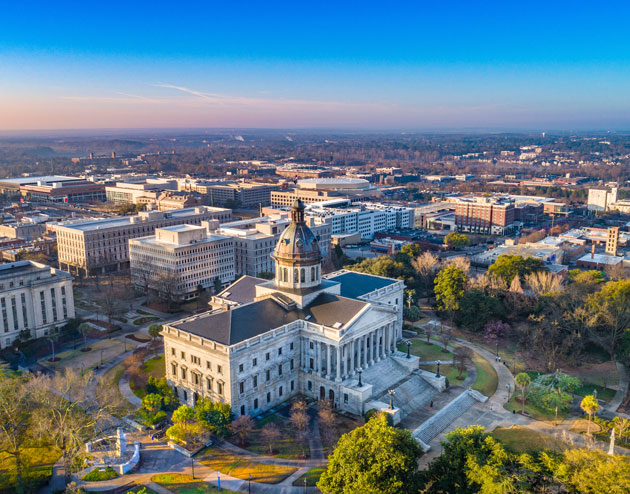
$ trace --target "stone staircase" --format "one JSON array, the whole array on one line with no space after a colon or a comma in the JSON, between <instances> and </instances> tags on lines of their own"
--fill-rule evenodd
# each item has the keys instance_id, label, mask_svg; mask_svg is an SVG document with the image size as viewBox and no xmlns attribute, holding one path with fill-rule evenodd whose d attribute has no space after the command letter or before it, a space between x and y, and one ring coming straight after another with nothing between
<instances>
[{"instance_id":1,"label":"stone staircase","mask_svg":"<svg viewBox=\"0 0 630 494\"><path fill-rule=\"evenodd\" d=\"M395 392L394 399L394 407L401 409L401 418L403 418L416 409L422 407L427 407L432 399L438 392L435 388L428 383L417 373L413 373L403 380L397 383L393 388ZM389 402L389 396L386 391L377 399L385 403Z\"/></svg>"},{"instance_id":2,"label":"stone staircase","mask_svg":"<svg viewBox=\"0 0 630 494\"><path fill-rule=\"evenodd\" d=\"M409 378L410 372L402 366L397 363L391 358L388 358L371 366L362 373L362 382L372 385L372 398L379 397L389 389L396 386L400 382Z\"/></svg>"},{"instance_id":3,"label":"stone staircase","mask_svg":"<svg viewBox=\"0 0 630 494\"><path fill-rule=\"evenodd\" d=\"M425 450L427 450L427 445L445 429L471 407L476 401L482 401L476 394L470 391L465 391L447 405L441 410L419 426L412 434L417 439L423 444Z\"/></svg>"}]
</instances>

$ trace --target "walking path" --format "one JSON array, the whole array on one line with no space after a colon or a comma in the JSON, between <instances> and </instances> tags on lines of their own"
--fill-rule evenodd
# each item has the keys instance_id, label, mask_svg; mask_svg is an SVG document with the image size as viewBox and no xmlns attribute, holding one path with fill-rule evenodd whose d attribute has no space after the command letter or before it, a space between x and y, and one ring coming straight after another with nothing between
<instances>
[{"instance_id":1,"label":"walking path","mask_svg":"<svg viewBox=\"0 0 630 494\"><path fill-rule=\"evenodd\" d=\"M617 412L617 410L623 401L630 386L630 373L628 368L621 363L617 361L616 364L618 371L619 379L618 388L613 399L604 408L610 412L615 413L629 419L630 415Z\"/></svg>"}]
</instances>

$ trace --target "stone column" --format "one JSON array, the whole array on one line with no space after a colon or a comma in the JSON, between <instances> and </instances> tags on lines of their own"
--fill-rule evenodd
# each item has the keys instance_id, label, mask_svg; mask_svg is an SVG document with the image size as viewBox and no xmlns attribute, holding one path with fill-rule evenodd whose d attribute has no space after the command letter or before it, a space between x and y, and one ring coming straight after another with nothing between
<instances>
[{"instance_id":1,"label":"stone column","mask_svg":"<svg viewBox=\"0 0 630 494\"><path fill-rule=\"evenodd\" d=\"M351 353L351 367L350 372L352 376L354 376L356 372L355 350L355 341L357 341L353 339L350 343Z\"/></svg>"},{"instance_id":2,"label":"stone column","mask_svg":"<svg viewBox=\"0 0 630 494\"><path fill-rule=\"evenodd\" d=\"M327 379L333 379L332 369L331 366L331 357L332 349L331 345L327 344L326 345L327 364L326 371L326 375Z\"/></svg>"},{"instance_id":3,"label":"stone column","mask_svg":"<svg viewBox=\"0 0 630 494\"><path fill-rule=\"evenodd\" d=\"M376 348L377 332L376 330L371 333L370 340L370 348L371 364L373 364L377 361L376 352Z\"/></svg>"},{"instance_id":4,"label":"stone column","mask_svg":"<svg viewBox=\"0 0 630 494\"><path fill-rule=\"evenodd\" d=\"M314 369L316 375L320 375L321 368L319 360L319 343L318 341L314 341L314 347L315 352L314 359L315 364Z\"/></svg>"},{"instance_id":5,"label":"stone column","mask_svg":"<svg viewBox=\"0 0 630 494\"><path fill-rule=\"evenodd\" d=\"M337 345L336 350L336 381L339 382L341 381L341 347Z\"/></svg>"}]
</instances>

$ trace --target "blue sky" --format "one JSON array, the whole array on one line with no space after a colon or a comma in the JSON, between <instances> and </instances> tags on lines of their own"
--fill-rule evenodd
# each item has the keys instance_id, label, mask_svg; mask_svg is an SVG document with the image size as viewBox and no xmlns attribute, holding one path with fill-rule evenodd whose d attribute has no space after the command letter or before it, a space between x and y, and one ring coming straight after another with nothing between
<instances>
[{"instance_id":1,"label":"blue sky","mask_svg":"<svg viewBox=\"0 0 630 494\"><path fill-rule=\"evenodd\" d=\"M427 130L462 129L549 130L630 129L630 47L629 2L448 2L140 2L13 2L2 7L0 37L0 129L174 127L350 128Z\"/></svg>"}]
</instances>

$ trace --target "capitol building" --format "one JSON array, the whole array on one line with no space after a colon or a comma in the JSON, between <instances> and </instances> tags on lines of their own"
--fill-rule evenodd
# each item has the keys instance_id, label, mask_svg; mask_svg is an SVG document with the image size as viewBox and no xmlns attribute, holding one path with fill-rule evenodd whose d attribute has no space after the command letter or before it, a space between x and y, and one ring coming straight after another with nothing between
<instances>
[{"instance_id":1,"label":"capitol building","mask_svg":"<svg viewBox=\"0 0 630 494\"><path fill-rule=\"evenodd\" d=\"M321 270L322 260L318 239L305 222L303 202L296 200L291 209L291 222L280 236L272 256L275 267L275 278L271 281L249 276L242 277L212 299L212 310L163 325L166 373L169 382L176 390L180 401L192 405L202 398L229 403L234 413L256 416L298 394L313 399L328 399L336 408L360 415L371 408L388 409L387 389L418 368L418 360L396 350L397 342L401 341L404 283L399 280L342 270L323 277Z\"/></svg>"}]
</instances>

